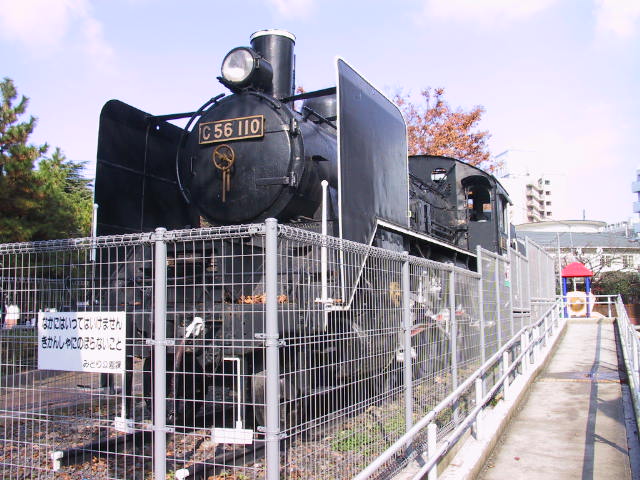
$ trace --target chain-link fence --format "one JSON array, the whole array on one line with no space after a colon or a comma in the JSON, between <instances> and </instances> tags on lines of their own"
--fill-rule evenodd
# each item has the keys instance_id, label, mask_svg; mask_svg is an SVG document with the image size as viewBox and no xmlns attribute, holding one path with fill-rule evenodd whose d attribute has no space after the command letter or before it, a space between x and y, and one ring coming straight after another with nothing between
<instances>
[{"instance_id":1,"label":"chain-link fence","mask_svg":"<svg viewBox=\"0 0 640 480\"><path fill-rule=\"evenodd\" d=\"M536 316L553 298L553 262L540 248L528 242L526 252L503 257L478 249L477 272L337 239L269 221L265 224L54 242L0 245L0 291L4 304L4 327L0 332L0 477L8 479L47 478L144 479L148 478L307 479L352 478L436 406ZM437 413L438 438L445 438L474 406L475 396L471 388L452 406ZM428 434L419 435L378 473L387 479L427 447Z\"/></svg>"}]
</instances>

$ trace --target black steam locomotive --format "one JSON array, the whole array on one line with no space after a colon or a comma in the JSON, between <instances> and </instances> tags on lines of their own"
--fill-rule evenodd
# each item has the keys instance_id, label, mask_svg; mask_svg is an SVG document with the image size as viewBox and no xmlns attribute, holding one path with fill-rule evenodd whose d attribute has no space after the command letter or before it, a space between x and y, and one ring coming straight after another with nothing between
<instances>
[{"instance_id":1,"label":"black steam locomotive","mask_svg":"<svg viewBox=\"0 0 640 480\"><path fill-rule=\"evenodd\" d=\"M501 254L507 248L506 192L492 176L452 158L428 156L407 157L406 125L399 110L341 58L337 60L337 87L294 95L294 36L287 32L272 30L253 33L250 47L233 48L223 60L219 81L232 93L211 98L196 111L172 115L153 116L115 100L108 102L101 113L95 190L99 235L153 231L157 226L171 229L256 223L272 217L281 222L312 228L320 226L324 202L330 235L475 269L476 245ZM191 267L178 272L179 253L169 251L168 274L197 277L190 287L169 293L170 308L168 331L186 338L188 326L193 326L193 312L201 308L202 337L220 345L212 354L170 348L168 362L181 376L171 387L189 386L188 391L172 392L187 399L181 404L175 401L173 414L187 423L198 414L198 401L215 398L213 391L233 391L226 404L233 405L232 398L255 396L254 404L259 404L263 363L251 346L225 343L225 339L254 341L264 322L264 305L241 305L240 298L257 294L255 283L223 291L221 285L233 283L225 277L247 268L242 259L221 255L214 246L200 246L199 258L224 258L214 269ZM151 256L139 248L109 274L114 287L102 302L123 306L131 316L129 336L149 338L153 331L151 314L138 306L147 304L152 272L138 266L137 260ZM201 374L226 369L224 358L239 358L245 375L256 376L233 393L236 383ZM348 375L364 375L380 364L359 364L350 372L324 372L319 383L350 382ZM307 334L330 333L327 329L350 329L355 322L342 321L337 313L329 328L321 321L306 323ZM303 354L304 358L283 359L284 364L318 362L337 346L318 343L315 352ZM301 398L324 386L304 384L303 379L294 387ZM355 302L365 300L367 287L364 279L353 285ZM151 372L150 350L133 346L128 357L144 357ZM394 338L370 341L392 353ZM180 118L189 119L183 129L170 121ZM254 264L252 275L261 276L262 265ZM363 320L359 330L366 333L368 320ZM288 302L301 301L289 293ZM256 408L255 417L260 425L261 414ZM234 304L232 313L223 305ZM295 354L285 347L283 355ZM319 281L309 288L320 289ZM324 196L322 182L328 182Z\"/></svg>"}]
</instances>

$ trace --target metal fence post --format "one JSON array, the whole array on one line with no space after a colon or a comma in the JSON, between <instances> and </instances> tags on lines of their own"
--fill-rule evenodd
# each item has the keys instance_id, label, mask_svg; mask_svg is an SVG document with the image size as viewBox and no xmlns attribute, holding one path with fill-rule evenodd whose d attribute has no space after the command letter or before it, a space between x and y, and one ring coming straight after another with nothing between
<instances>
[{"instance_id":1,"label":"metal fence post","mask_svg":"<svg viewBox=\"0 0 640 480\"><path fill-rule=\"evenodd\" d=\"M503 397L505 401L509 400L509 378L507 373L509 366L509 351L504 351L502 357L503 371L503 375L507 375L504 380L503 387Z\"/></svg>"},{"instance_id":2,"label":"metal fence post","mask_svg":"<svg viewBox=\"0 0 640 480\"><path fill-rule=\"evenodd\" d=\"M457 321L456 316L455 293L455 267L452 266L449 279L449 292L450 314L451 323L450 336L451 362L452 384L454 390L458 385L457 344Z\"/></svg>"},{"instance_id":3,"label":"metal fence post","mask_svg":"<svg viewBox=\"0 0 640 480\"><path fill-rule=\"evenodd\" d=\"M636 388L639 388L637 387L640 381L640 350L638 346L638 342L635 339L635 337L631 337L634 338L633 345L634 343L636 351L635 360L635 365L632 366L633 373L632 373L636 378L635 385L636 383ZM631 333L635 334L635 330Z\"/></svg>"},{"instance_id":4,"label":"metal fence post","mask_svg":"<svg viewBox=\"0 0 640 480\"><path fill-rule=\"evenodd\" d=\"M437 444L437 425L432 422L427 427L427 448L428 454L430 459L434 457L436 452ZM435 463L431 469L428 474L428 480L437 480L437 463Z\"/></svg>"},{"instance_id":5,"label":"metal fence post","mask_svg":"<svg viewBox=\"0 0 640 480\"><path fill-rule=\"evenodd\" d=\"M402 265L402 284L401 288L402 294L402 309L404 333L404 379L405 401L405 426L407 432L413 424L413 401L412 368L412 352L411 339L412 317L410 298L410 266L408 252L405 252L406 256Z\"/></svg>"},{"instance_id":6,"label":"metal fence post","mask_svg":"<svg viewBox=\"0 0 640 480\"><path fill-rule=\"evenodd\" d=\"M483 290L483 280L482 257L482 250L480 246L477 246L477 271L480 276L478 284L479 312L480 338L481 366L485 363L486 359L485 334L484 303Z\"/></svg>"},{"instance_id":7,"label":"metal fence post","mask_svg":"<svg viewBox=\"0 0 640 480\"><path fill-rule=\"evenodd\" d=\"M632 356L631 354L632 359L631 359L630 363L632 370L636 371L638 370L638 366L640 362L640 352L638 348L638 342L633 340L635 340L635 338L634 337L630 337L631 342L632 346Z\"/></svg>"},{"instance_id":8,"label":"metal fence post","mask_svg":"<svg viewBox=\"0 0 640 480\"><path fill-rule=\"evenodd\" d=\"M527 256L526 259L526 284L528 301L528 305L524 307L528 307L529 315L529 320L528 325L530 325L533 320L532 309L533 311L532 300L531 277L531 248L528 237L525 237L525 251Z\"/></svg>"},{"instance_id":9,"label":"metal fence post","mask_svg":"<svg viewBox=\"0 0 640 480\"><path fill-rule=\"evenodd\" d=\"M482 378L477 378L475 381L475 398L476 406L480 406L483 401L483 382ZM482 434L482 416L484 412L483 410L480 410L476 418L475 425L476 438L480 438Z\"/></svg>"},{"instance_id":10,"label":"metal fence post","mask_svg":"<svg viewBox=\"0 0 640 480\"><path fill-rule=\"evenodd\" d=\"M516 271L518 275L518 298L520 314L520 324L517 329L520 330L524 325L524 318L522 312L523 304L522 300L524 296L522 293L522 289L524 285L522 283L522 257L520 257L521 254L515 249ZM511 304L511 309L513 309L513 304ZM513 277L510 281L513 282Z\"/></svg>"},{"instance_id":11,"label":"metal fence post","mask_svg":"<svg viewBox=\"0 0 640 480\"><path fill-rule=\"evenodd\" d=\"M546 315L543 320L543 329L544 327L543 342L543 343L546 348L550 335L548 323L548 318Z\"/></svg>"},{"instance_id":12,"label":"metal fence post","mask_svg":"<svg viewBox=\"0 0 640 480\"><path fill-rule=\"evenodd\" d=\"M495 269L494 276L496 303L496 323L497 343L498 341L497 349L499 350L502 346L502 328L501 321L500 286L499 282L500 272L500 262L498 258L494 256Z\"/></svg>"},{"instance_id":13,"label":"metal fence post","mask_svg":"<svg viewBox=\"0 0 640 480\"><path fill-rule=\"evenodd\" d=\"M525 375L528 369L528 362L529 356L527 352L526 354L527 346L527 335L526 333L522 333L520 342L521 346L521 350L523 353L522 361L521 364L522 374Z\"/></svg>"},{"instance_id":14,"label":"metal fence post","mask_svg":"<svg viewBox=\"0 0 640 480\"><path fill-rule=\"evenodd\" d=\"M279 448L280 432L280 382L278 315L277 287L278 279L278 227L277 220L270 218L265 221L265 276L266 316L265 320L266 376L265 408L266 412L265 440L266 450L266 480L278 480L280 476L280 452Z\"/></svg>"},{"instance_id":15,"label":"metal fence post","mask_svg":"<svg viewBox=\"0 0 640 480\"><path fill-rule=\"evenodd\" d=\"M538 263L538 297L543 297L544 287L543 289L544 281L543 276L544 272L543 271L542 264L543 258L542 251L538 251L537 253Z\"/></svg>"},{"instance_id":16,"label":"metal fence post","mask_svg":"<svg viewBox=\"0 0 640 480\"><path fill-rule=\"evenodd\" d=\"M165 480L166 476L166 356L166 305L167 273L166 269L167 261L167 247L164 237L167 229L157 228L154 235L155 247L154 277L154 341L153 345L154 365L154 373L153 378L154 384L153 413L154 431L153 429L154 449L153 461L154 469L154 476L156 480Z\"/></svg>"},{"instance_id":17,"label":"metal fence post","mask_svg":"<svg viewBox=\"0 0 640 480\"><path fill-rule=\"evenodd\" d=\"M455 267L452 265L449 280L449 289L450 315L451 322L450 337L451 359L451 367L452 389L458 388L458 357L457 326L455 295ZM459 417L458 400L453 405L453 415L454 425L458 424Z\"/></svg>"},{"instance_id":18,"label":"metal fence post","mask_svg":"<svg viewBox=\"0 0 640 480\"><path fill-rule=\"evenodd\" d=\"M611 318L611 306L612 296L609 296L607 297L608 299L607 303L608 307L608 318Z\"/></svg>"},{"instance_id":19,"label":"metal fence post","mask_svg":"<svg viewBox=\"0 0 640 480\"><path fill-rule=\"evenodd\" d=\"M535 327L531 327L529 331L530 333L530 337L527 341L527 348L529 349L529 353L528 357L529 361L529 366L535 365Z\"/></svg>"},{"instance_id":20,"label":"metal fence post","mask_svg":"<svg viewBox=\"0 0 640 480\"><path fill-rule=\"evenodd\" d=\"M509 317L510 329L509 338L513 337L515 333L514 323L513 308L513 291L512 286L513 282L512 261L511 262L512 254L510 247L509 249L508 260L504 262L505 266L505 279L503 280L506 285L506 269L508 269L509 275L509 284L507 285L508 291L508 296L509 306L508 313Z\"/></svg>"}]
</instances>

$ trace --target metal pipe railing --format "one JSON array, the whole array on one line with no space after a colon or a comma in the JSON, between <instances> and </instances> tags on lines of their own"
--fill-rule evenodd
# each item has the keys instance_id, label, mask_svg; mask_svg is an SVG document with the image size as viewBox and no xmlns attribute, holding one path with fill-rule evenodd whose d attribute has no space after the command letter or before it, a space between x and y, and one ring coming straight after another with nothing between
<instances>
[{"instance_id":1,"label":"metal pipe railing","mask_svg":"<svg viewBox=\"0 0 640 480\"><path fill-rule=\"evenodd\" d=\"M415 423L411 428L370 464L357 475L352 480L363 480L367 479L415 438L417 434L430 424L438 414L458 401L464 393L475 383L476 379L480 379L493 368L494 364L503 360L503 353L510 351L513 346L520 343L521 335L525 335L541 325L550 314L557 313L558 304L556 303L546 311L536 323L524 327L518 332L496 352L477 370L464 381L424 417ZM547 330L543 330L543 335L537 340L529 344L526 351L522 351L510 367L505 370L494 386L483 398L483 404L474 408L461 424L457 427L449 438L459 431L461 436L474 423L477 415L476 410L480 411L484 406L502 386L513 370L531 350L537 346L541 338L546 335ZM425 465L430 467L421 469L422 475L432 468L455 442L448 439L445 443L446 448L442 447L436 451L434 455L429 454L429 460ZM552 328L553 322L551 322L548 329Z\"/></svg>"},{"instance_id":2,"label":"metal pipe railing","mask_svg":"<svg viewBox=\"0 0 640 480\"><path fill-rule=\"evenodd\" d=\"M503 388L505 401L506 397L508 379L513 372L520 364L524 362L526 356L530 355L532 349L542 342L542 339L546 337L546 328L536 341L532 342L526 348L522 348L520 353L506 369L490 390L483 396L481 401L469 412L461 424L456 427L448 437L442 441L441 445L432 456L430 453L427 461L413 478L417 480L421 479L426 473L431 471L450 449L454 445L455 445L468 429L472 427L476 422L479 414L484 410L484 406ZM538 327L543 322L554 307L542 317L543 318L537 323ZM526 327L522 329L523 333L528 328ZM503 357L509 352L505 351ZM515 336L513 340L518 339Z\"/></svg>"},{"instance_id":3,"label":"metal pipe railing","mask_svg":"<svg viewBox=\"0 0 640 480\"><path fill-rule=\"evenodd\" d=\"M591 303L590 312L593 317L594 309L595 305L607 305L607 313L606 318L612 318L616 315L613 315L612 306L616 306L615 300L619 295L596 295L590 294L590 298L593 298L593 302ZM560 296L555 297L563 302L563 306L565 309L568 305L568 301L566 296L558 295Z\"/></svg>"},{"instance_id":4,"label":"metal pipe railing","mask_svg":"<svg viewBox=\"0 0 640 480\"><path fill-rule=\"evenodd\" d=\"M631 394L636 423L640 425L640 338L638 333L629 318L620 295L616 297L616 308L618 329L620 337L625 367L627 374L629 387Z\"/></svg>"}]
</instances>

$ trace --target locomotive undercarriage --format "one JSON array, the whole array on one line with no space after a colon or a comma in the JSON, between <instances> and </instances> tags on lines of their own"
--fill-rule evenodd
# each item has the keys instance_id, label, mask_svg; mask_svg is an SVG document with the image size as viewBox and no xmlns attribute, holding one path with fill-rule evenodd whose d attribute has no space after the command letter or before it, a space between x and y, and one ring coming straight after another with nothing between
<instances>
[{"instance_id":1,"label":"locomotive undercarriage","mask_svg":"<svg viewBox=\"0 0 640 480\"><path fill-rule=\"evenodd\" d=\"M252 431L256 445L260 445L266 418L265 305L263 265L264 253L261 235L207 242L168 244L166 337L171 340L166 348L167 424L179 431L192 428L207 428ZM327 271L328 289L336 296L333 310L320 303L322 288L318 250L282 241L279 254L278 326L280 339L280 425L285 438L292 439L312 431L317 418L326 419L339 410L341 418L376 402L377 395L402 388L401 326L381 334L380 325L393 326L395 321L377 306L386 305L393 309L399 307L399 292L380 275L376 260L363 257L365 265L350 306L343 305L348 299L340 285L341 276L338 271ZM134 392L134 376L141 377L143 402L140 395L127 393L126 417L134 423L152 420L154 396L153 319L153 247L149 245L129 250L109 273L109 293L102 297L96 309L122 309L127 312L128 330L127 365L123 388L127 392ZM412 335L412 357L419 356L413 367L414 379L425 378L448 368L448 361L429 345L447 345L448 321L429 309L431 301L425 298L416 310ZM115 385L110 375L103 375L103 386ZM380 358L384 351L385 358L370 364L371 353ZM448 295L441 284L440 298Z\"/></svg>"},{"instance_id":2,"label":"locomotive undercarriage","mask_svg":"<svg viewBox=\"0 0 640 480\"><path fill-rule=\"evenodd\" d=\"M167 257L167 338L171 339L167 349L167 423L176 427L215 426L226 428L240 427L255 430L264 425L265 375L264 343L265 311L261 244L249 238L192 246L190 250L169 249ZM279 273L283 290L279 295L278 325L281 339L281 423L284 430L304 424L309 408L333 408L331 399L324 398L326 392L344 387L341 398L349 398L359 376L366 376L368 366L354 361L358 350L375 342L364 334L375 321L371 318L359 319L340 311L326 312L318 300L321 290L320 273L314 270L311 249L289 247L282 257L290 259L287 267ZM129 321L128 337L134 339L127 351L128 377L132 377L133 364L141 362L143 392L145 407L144 418L150 418L153 401L153 351L146 340L152 339L154 328L150 306L153 273L148 266L152 248L145 247L130 252L125 262L111 274L110 284L115 286L103 300L104 305L125 307ZM365 283L354 302L372 302ZM393 351L397 337L382 339L387 344L379 351ZM243 255L224 255L222 249L243 251ZM339 274L329 274L330 287L335 287ZM127 409L131 418L136 419L136 406L130 404ZM325 339L321 342L304 340L321 335ZM127 378L126 390L131 391L132 378ZM313 405L305 404L304 398L314 398ZM296 373L314 371L312 376ZM105 374L105 386L111 382Z\"/></svg>"},{"instance_id":3,"label":"locomotive undercarriage","mask_svg":"<svg viewBox=\"0 0 640 480\"><path fill-rule=\"evenodd\" d=\"M253 432L253 447L222 451L218 454L246 459L251 455L261 455L266 416L265 307L263 264L264 253L261 235L207 242L167 244L167 299L166 336L169 340L166 357L166 424L179 432L201 429ZM394 326L394 320L384 316L399 306L399 293L380 272L381 265L374 258L362 257L364 264L350 307L341 304L349 299L340 285L341 273L329 269L326 278L333 297L335 310L326 310L321 301L322 279L317 249L283 241L279 248L278 326L280 339L280 427L285 443L312 435L319 422L336 424L383 399L391 390L401 393L403 369L400 326L382 335L380 326ZM128 329L127 365L123 388L127 392L126 419L136 424L152 421L154 368L153 341L153 246L147 245L113 255L123 260L109 267L107 292L94 309L118 309L127 311ZM425 308L413 321L420 325L412 333L412 355L420 355L413 368L414 379L425 378L448 368L447 358L437 359L439 351L429 351L430 345L445 345L449 334L447 321L428 310L430 299L415 300ZM149 435L132 430L118 440L106 439L90 446L90 450L111 452L131 444L128 439ZM83 448L64 453L68 462L81 461ZM200 465L225 463L232 460L215 458L189 468L195 472ZM142 395L133 395L136 375L142 377ZM441 281L439 297L446 298L447 293ZM376 363L369 363L372 356L387 356ZM106 385L115 383L109 375L104 375ZM422 287L412 285L412 290L422 291ZM377 311L380 304L388 307Z\"/></svg>"}]
</instances>

